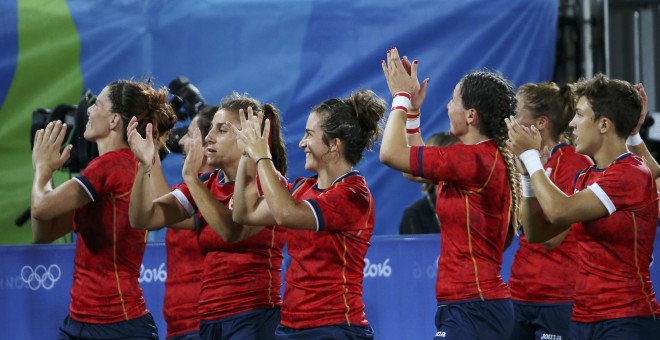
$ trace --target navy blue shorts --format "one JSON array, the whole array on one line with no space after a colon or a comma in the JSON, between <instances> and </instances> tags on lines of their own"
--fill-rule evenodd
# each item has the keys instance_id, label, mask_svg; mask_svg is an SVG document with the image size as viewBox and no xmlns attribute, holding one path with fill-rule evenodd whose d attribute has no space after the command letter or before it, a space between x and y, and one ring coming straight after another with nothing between
<instances>
[{"instance_id":1,"label":"navy blue shorts","mask_svg":"<svg viewBox=\"0 0 660 340\"><path fill-rule=\"evenodd\" d=\"M357 340L367 340L374 339L374 330L369 326L359 326L343 324L325 326L303 329L295 329L280 325L277 326L276 335L276 339L280 340L284 339L291 340L305 340L312 339L319 340L334 339Z\"/></svg>"},{"instance_id":2,"label":"navy blue shorts","mask_svg":"<svg viewBox=\"0 0 660 340\"><path fill-rule=\"evenodd\" d=\"M570 322L573 303L557 303L553 304L547 303L529 303L513 301L514 311L514 325L512 334L510 339L515 340L534 339L567 340L570 333Z\"/></svg>"},{"instance_id":3,"label":"navy blue shorts","mask_svg":"<svg viewBox=\"0 0 660 340\"><path fill-rule=\"evenodd\" d=\"M572 321L570 326L571 330L571 339L615 339L638 340L656 339L660 338L660 319L655 319L652 317L633 317L629 318L623 318L606 320L592 323L584 323Z\"/></svg>"},{"instance_id":4,"label":"navy blue shorts","mask_svg":"<svg viewBox=\"0 0 660 340\"><path fill-rule=\"evenodd\" d=\"M166 339L169 340L199 340L201 339L199 333L199 331L191 331L193 332L189 332L175 336L171 337L168 336Z\"/></svg>"},{"instance_id":5,"label":"navy blue shorts","mask_svg":"<svg viewBox=\"0 0 660 340\"><path fill-rule=\"evenodd\" d=\"M199 334L201 339L216 340L236 339L255 340L267 340L275 338L275 329L279 323L280 319L280 307L276 308L268 308L255 310L212 321L201 320L200 325L200 330Z\"/></svg>"},{"instance_id":6,"label":"navy blue shorts","mask_svg":"<svg viewBox=\"0 0 660 340\"><path fill-rule=\"evenodd\" d=\"M502 299L498 300L473 300L457 302L439 303L435 317L435 323L437 330L433 339L509 339L513 326L513 306L510 299Z\"/></svg>"},{"instance_id":7,"label":"navy blue shorts","mask_svg":"<svg viewBox=\"0 0 660 340\"><path fill-rule=\"evenodd\" d=\"M157 329L152 315L149 313L141 317L124 321L108 324L92 324L79 322L74 320L67 316L60 328L60 332L57 340L63 340L74 339L78 340L91 339L159 339Z\"/></svg>"}]
</instances>

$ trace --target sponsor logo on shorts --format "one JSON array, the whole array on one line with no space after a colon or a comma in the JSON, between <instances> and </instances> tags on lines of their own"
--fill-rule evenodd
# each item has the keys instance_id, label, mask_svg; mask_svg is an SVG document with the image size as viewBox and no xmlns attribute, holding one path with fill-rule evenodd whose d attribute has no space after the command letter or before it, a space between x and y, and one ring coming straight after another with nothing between
<instances>
[{"instance_id":1,"label":"sponsor logo on shorts","mask_svg":"<svg viewBox=\"0 0 660 340\"><path fill-rule=\"evenodd\" d=\"M446 332L444 331L439 331L435 333L435 337L442 337L442 338L446 337Z\"/></svg>"},{"instance_id":2,"label":"sponsor logo on shorts","mask_svg":"<svg viewBox=\"0 0 660 340\"><path fill-rule=\"evenodd\" d=\"M562 340L562 337L559 335L543 333L541 337L541 340Z\"/></svg>"}]
</instances>

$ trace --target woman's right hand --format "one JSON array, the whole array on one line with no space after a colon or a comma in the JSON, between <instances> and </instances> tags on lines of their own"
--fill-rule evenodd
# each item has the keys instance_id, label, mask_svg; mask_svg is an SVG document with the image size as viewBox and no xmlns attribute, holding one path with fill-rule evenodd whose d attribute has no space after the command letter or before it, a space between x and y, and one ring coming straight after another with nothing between
<instances>
[{"instance_id":1,"label":"woman's right hand","mask_svg":"<svg viewBox=\"0 0 660 340\"><path fill-rule=\"evenodd\" d=\"M146 139L141 136L137 129L138 122L136 117L132 117L128 125L127 132L129 145L132 151L141 164L144 165L150 166L154 158L155 149L152 132L153 127L151 123L147 124L146 129Z\"/></svg>"},{"instance_id":2,"label":"woman's right hand","mask_svg":"<svg viewBox=\"0 0 660 340\"><path fill-rule=\"evenodd\" d=\"M418 91L419 85L416 73L417 67L412 68L410 73L407 71L400 58L396 48L392 48L387 53L387 59L380 62L390 91L393 97L398 92L406 92L411 94L414 92Z\"/></svg>"},{"instance_id":3,"label":"woman's right hand","mask_svg":"<svg viewBox=\"0 0 660 340\"><path fill-rule=\"evenodd\" d=\"M67 126L59 121L48 123L45 129L38 130L35 135L34 146L32 152L32 161L34 170L41 169L52 173L61 167L69 159L72 145L69 145L60 153L61 146L66 135Z\"/></svg>"},{"instance_id":4,"label":"woman's right hand","mask_svg":"<svg viewBox=\"0 0 660 340\"><path fill-rule=\"evenodd\" d=\"M185 141L188 152L184 160L184 163L182 169L182 176L186 181L198 179L198 174L202 166L204 158L204 149L203 140L199 128L196 128L193 132L192 138L189 138Z\"/></svg>"},{"instance_id":5,"label":"woman's right hand","mask_svg":"<svg viewBox=\"0 0 660 340\"><path fill-rule=\"evenodd\" d=\"M642 103L642 110L637 124L635 128L630 134L630 136L636 135L640 130L645 121L645 119L648 113L648 97L646 93L642 83L638 83L640 84L635 85L635 88L639 93L641 97Z\"/></svg>"},{"instance_id":6,"label":"woman's right hand","mask_svg":"<svg viewBox=\"0 0 660 340\"><path fill-rule=\"evenodd\" d=\"M236 136L237 142L243 145L243 152L255 162L261 158L272 158L270 154L270 149L268 144L270 129L270 124L269 119L265 119L265 125L262 133L261 126L264 119L264 112L260 111L255 117L249 109L247 120L244 115L240 115L241 128L240 130L230 122L225 123Z\"/></svg>"},{"instance_id":7,"label":"woman's right hand","mask_svg":"<svg viewBox=\"0 0 660 340\"><path fill-rule=\"evenodd\" d=\"M515 156L519 156L525 151L533 149L541 151L541 135L534 125L527 127L519 125L513 116L508 117L510 118L504 118L507 125L509 138L506 143Z\"/></svg>"},{"instance_id":8,"label":"woman's right hand","mask_svg":"<svg viewBox=\"0 0 660 340\"><path fill-rule=\"evenodd\" d=\"M247 116L244 109L239 109L239 113L241 124L241 129L245 126L242 125L244 125L243 121L249 119L252 115L253 117L254 113L251 107L248 107L247 112ZM246 155L245 147L246 147L244 140L237 134L236 137L237 135L236 141L238 150L240 151L242 155Z\"/></svg>"}]
</instances>

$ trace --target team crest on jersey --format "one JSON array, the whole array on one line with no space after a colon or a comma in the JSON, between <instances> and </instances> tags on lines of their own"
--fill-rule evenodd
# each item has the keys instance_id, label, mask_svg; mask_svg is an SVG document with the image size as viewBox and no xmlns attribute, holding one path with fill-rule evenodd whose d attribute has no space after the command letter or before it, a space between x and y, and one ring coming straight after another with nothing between
<instances>
[{"instance_id":1,"label":"team crest on jersey","mask_svg":"<svg viewBox=\"0 0 660 340\"><path fill-rule=\"evenodd\" d=\"M552 173L553 169L554 168L549 168L545 169L545 172L548 177L550 177Z\"/></svg>"}]
</instances>

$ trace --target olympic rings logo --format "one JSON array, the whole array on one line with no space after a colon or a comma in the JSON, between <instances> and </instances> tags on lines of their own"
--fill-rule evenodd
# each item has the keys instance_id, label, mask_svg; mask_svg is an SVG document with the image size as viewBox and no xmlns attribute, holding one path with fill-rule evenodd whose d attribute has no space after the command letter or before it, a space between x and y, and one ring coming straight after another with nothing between
<instances>
[{"instance_id":1,"label":"olympic rings logo","mask_svg":"<svg viewBox=\"0 0 660 340\"><path fill-rule=\"evenodd\" d=\"M21 280L26 283L30 289L35 290L42 288L48 290L52 289L61 276L61 270L59 266L54 263L47 268L43 265L38 265L34 268L26 265L21 270Z\"/></svg>"}]
</instances>

